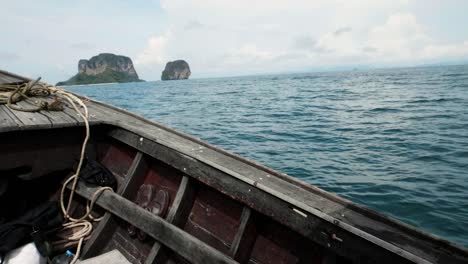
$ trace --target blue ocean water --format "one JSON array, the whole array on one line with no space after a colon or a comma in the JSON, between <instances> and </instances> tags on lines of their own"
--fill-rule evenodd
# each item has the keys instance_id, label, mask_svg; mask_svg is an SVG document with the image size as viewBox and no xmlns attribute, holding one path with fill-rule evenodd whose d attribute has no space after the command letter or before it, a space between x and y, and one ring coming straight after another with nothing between
<instances>
[{"instance_id":1,"label":"blue ocean water","mask_svg":"<svg viewBox=\"0 0 468 264\"><path fill-rule=\"evenodd\" d=\"M408 68L375 70L201 79L178 81L79 86L68 88L74 91L121 107L192 135L349 199L372 208L459 244L468 246L468 66L444 66L440 67Z\"/></svg>"}]
</instances>

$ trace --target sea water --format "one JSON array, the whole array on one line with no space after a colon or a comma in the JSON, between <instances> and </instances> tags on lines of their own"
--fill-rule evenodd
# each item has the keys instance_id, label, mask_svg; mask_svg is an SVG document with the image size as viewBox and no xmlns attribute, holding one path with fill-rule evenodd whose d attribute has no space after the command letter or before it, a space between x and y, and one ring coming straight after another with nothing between
<instances>
[{"instance_id":1,"label":"sea water","mask_svg":"<svg viewBox=\"0 0 468 264\"><path fill-rule=\"evenodd\" d=\"M128 110L184 132L334 193L464 246L468 246L468 65L337 72L309 73L168 81L69 87L74 91Z\"/></svg>"}]
</instances>

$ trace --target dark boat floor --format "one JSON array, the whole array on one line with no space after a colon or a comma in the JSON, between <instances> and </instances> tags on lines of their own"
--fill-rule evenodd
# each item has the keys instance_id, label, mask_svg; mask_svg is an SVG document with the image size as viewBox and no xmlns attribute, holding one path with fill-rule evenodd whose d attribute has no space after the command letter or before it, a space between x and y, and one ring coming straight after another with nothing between
<instances>
[{"instance_id":1,"label":"dark boat floor","mask_svg":"<svg viewBox=\"0 0 468 264\"><path fill-rule=\"evenodd\" d=\"M417 263L463 263L468 260L468 255L465 249L380 214L370 209L363 207L288 176L245 159L186 135L118 108L92 100L85 100L90 116L89 120L91 127L104 126L112 128L107 131L109 136L136 149L141 153L153 156L188 175L196 180L221 192L291 229L309 239L342 255L352 255L352 251L358 249L369 254L381 248ZM80 127L85 125L73 109L66 107L64 111L31 113L10 110L6 105L0 105L0 135L17 131L31 131ZM0 83L9 83L23 80L22 77L0 72ZM23 101L18 104L23 107L29 107L28 103Z\"/></svg>"}]
</instances>

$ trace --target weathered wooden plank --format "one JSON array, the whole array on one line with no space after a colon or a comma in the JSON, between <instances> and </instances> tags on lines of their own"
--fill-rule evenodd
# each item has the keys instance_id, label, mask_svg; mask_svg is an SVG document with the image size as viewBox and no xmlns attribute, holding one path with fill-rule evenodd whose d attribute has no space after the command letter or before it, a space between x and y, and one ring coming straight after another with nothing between
<instances>
[{"instance_id":1,"label":"weathered wooden plank","mask_svg":"<svg viewBox=\"0 0 468 264\"><path fill-rule=\"evenodd\" d=\"M79 124L79 122L74 118L68 114L65 113L66 109L71 109L67 106L67 102L62 102L62 106L63 110L56 111L52 111L42 110L40 113L46 116L51 122L53 127L61 127L74 126ZM52 98L45 98L43 100L49 103L49 104L52 103L56 100Z\"/></svg>"},{"instance_id":2,"label":"weathered wooden plank","mask_svg":"<svg viewBox=\"0 0 468 264\"><path fill-rule=\"evenodd\" d=\"M0 73L0 84L8 84L17 82L21 81L21 80L14 78L13 78L9 76L1 75Z\"/></svg>"},{"instance_id":3,"label":"weathered wooden plank","mask_svg":"<svg viewBox=\"0 0 468 264\"><path fill-rule=\"evenodd\" d=\"M3 106L3 110L6 114L7 115L12 119L10 120L14 120L19 128L19 129L23 129L25 125L13 112L14 110L11 109L6 106Z\"/></svg>"},{"instance_id":4,"label":"weathered wooden plank","mask_svg":"<svg viewBox=\"0 0 468 264\"><path fill-rule=\"evenodd\" d=\"M107 120L107 117L104 115L100 113L100 110L95 108L95 103L91 102L85 102L86 105L89 113L89 121L92 122L101 122ZM82 122L82 120L80 116L75 116L80 120L78 121ZM73 108L72 110L74 111Z\"/></svg>"},{"instance_id":5,"label":"weathered wooden plank","mask_svg":"<svg viewBox=\"0 0 468 264\"><path fill-rule=\"evenodd\" d=\"M12 114L8 113L6 109L4 108L8 108L4 105L0 105L0 132L5 132L14 130L18 129L18 127L17 120L13 118Z\"/></svg>"},{"instance_id":6,"label":"weathered wooden plank","mask_svg":"<svg viewBox=\"0 0 468 264\"><path fill-rule=\"evenodd\" d=\"M11 84L20 82L24 81L24 80L17 78L16 78L12 76L3 74L0 71L0 84Z\"/></svg>"},{"instance_id":7,"label":"weathered wooden plank","mask_svg":"<svg viewBox=\"0 0 468 264\"><path fill-rule=\"evenodd\" d=\"M248 260L256 238L256 229L251 216L252 213L249 207L244 206L239 227L231 246L231 256L237 261L241 263L246 263Z\"/></svg>"},{"instance_id":8,"label":"weathered wooden plank","mask_svg":"<svg viewBox=\"0 0 468 264\"><path fill-rule=\"evenodd\" d=\"M142 180L142 177L148 169L149 165L147 160L142 152L137 152L137 153L127 173L124 184L120 187L118 193L122 195L123 197L127 198L136 193L140 185L135 182Z\"/></svg>"},{"instance_id":9,"label":"weathered wooden plank","mask_svg":"<svg viewBox=\"0 0 468 264\"><path fill-rule=\"evenodd\" d=\"M113 122L127 121L129 120L127 116L124 116L120 114L120 113L106 107L104 105L95 103L91 101L91 102L87 103L88 109L90 114L90 118L92 118L112 123Z\"/></svg>"},{"instance_id":10,"label":"weathered wooden plank","mask_svg":"<svg viewBox=\"0 0 468 264\"><path fill-rule=\"evenodd\" d=\"M77 114L75 110L68 106L66 102L63 111L52 111L42 110L38 112L30 112L11 109L4 105L0 105L0 107L5 109L1 112L6 112L6 115L17 124L16 129L28 130L29 129L57 128L74 126L79 125L84 125L84 123L80 116ZM31 102L23 100L15 104L18 107L28 109L37 108ZM103 122L95 118L90 118L90 124L99 124ZM0 126L1 131L5 131L7 124ZM8 125L8 131L14 130L14 126ZM45 98L44 100L48 102L52 102L53 98Z\"/></svg>"},{"instance_id":11,"label":"weathered wooden plank","mask_svg":"<svg viewBox=\"0 0 468 264\"><path fill-rule=\"evenodd\" d=\"M116 217L108 213L106 213L103 219L99 223L96 228L93 232L89 240L86 242L82 252L82 256L84 259L92 257L99 253L100 248L98 244L108 240L116 229L116 221L112 218ZM138 152L136 155L128 172L125 183L121 186L119 186L117 193L121 193L126 190L129 192L128 187L131 183L132 179L134 180L140 177L142 172L146 167L146 163L141 152Z\"/></svg>"},{"instance_id":12,"label":"weathered wooden plank","mask_svg":"<svg viewBox=\"0 0 468 264\"><path fill-rule=\"evenodd\" d=\"M191 208L194 202L195 190L192 180L187 176L183 176L179 189L173 203L173 205L166 218L168 222L172 223L177 226L180 227L184 225L190 213Z\"/></svg>"},{"instance_id":13,"label":"weathered wooden plank","mask_svg":"<svg viewBox=\"0 0 468 264\"><path fill-rule=\"evenodd\" d=\"M132 224L185 258L189 259L195 263L237 263L237 262L223 254L175 226L167 222L163 219L129 201L116 193L106 191L97 199L96 204L107 210L113 214ZM97 188L90 188L79 182L76 193L90 200Z\"/></svg>"},{"instance_id":14,"label":"weathered wooden plank","mask_svg":"<svg viewBox=\"0 0 468 264\"><path fill-rule=\"evenodd\" d=\"M145 262L147 264L153 264L164 263L167 261L168 257L168 252L160 242L156 241L155 241L149 253Z\"/></svg>"},{"instance_id":15,"label":"weathered wooden plank","mask_svg":"<svg viewBox=\"0 0 468 264\"><path fill-rule=\"evenodd\" d=\"M0 84L7 83L13 83L26 81L30 81L30 79L13 73L6 71L0 69Z\"/></svg>"},{"instance_id":16,"label":"weathered wooden plank","mask_svg":"<svg viewBox=\"0 0 468 264\"><path fill-rule=\"evenodd\" d=\"M187 220L189 214L194 200L195 190L192 181L188 176L184 176L180 184L179 189L174 200L171 208L165 220L179 227L183 226ZM155 242L147 258L146 263L149 264L164 263L167 258L169 253L165 247L159 242Z\"/></svg>"},{"instance_id":17,"label":"weathered wooden plank","mask_svg":"<svg viewBox=\"0 0 468 264\"><path fill-rule=\"evenodd\" d=\"M82 119L74 109L70 107L66 106L62 112L63 114L68 116L69 118L74 120L77 124L83 124L83 120Z\"/></svg>"},{"instance_id":18,"label":"weathered wooden plank","mask_svg":"<svg viewBox=\"0 0 468 264\"><path fill-rule=\"evenodd\" d=\"M77 121L66 114L62 111L50 112L52 111L41 111L42 114L47 116L50 121L51 121L52 125L52 127L57 127L57 128L61 127L76 126L79 124Z\"/></svg>"},{"instance_id":19,"label":"weathered wooden plank","mask_svg":"<svg viewBox=\"0 0 468 264\"><path fill-rule=\"evenodd\" d=\"M11 113L17 117L24 125L24 126L32 128L50 128L52 127L52 123L50 119L46 116L40 112L29 112L18 110L10 109ZM32 109L36 107L30 103L25 101L21 101L16 103L16 106L23 109Z\"/></svg>"}]
</instances>

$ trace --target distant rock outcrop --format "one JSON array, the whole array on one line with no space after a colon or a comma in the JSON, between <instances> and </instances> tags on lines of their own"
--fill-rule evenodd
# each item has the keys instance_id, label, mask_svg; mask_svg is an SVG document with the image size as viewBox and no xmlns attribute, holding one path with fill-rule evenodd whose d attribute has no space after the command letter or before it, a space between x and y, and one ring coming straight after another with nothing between
<instances>
[{"instance_id":1,"label":"distant rock outcrop","mask_svg":"<svg viewBox=\"0 0 468 264\"><path fill-rule=\"evenodd\" d=\"M168 62L163 72L162 73L161 80L173 80L188 79L191 73L189 66L187 62L183 60L175 60L177 61Z\"/></svg>"},{"instance_id":2,"label":"distant rock outcrop","mask_svg":"<svg viewBox=\"0 0 468 264\"><path fill-rule=\"evenodd\" d=\"M105 83L120 82L118 83L127 82L136 82L141 81L138 76L133 65L132 61L129 57L107 53L104 53L94 56L89 60L81 59L78 64L78 74L66 81L57 83L57 85L69 85L86 84Z\"/></svg>"}]
</instances>

